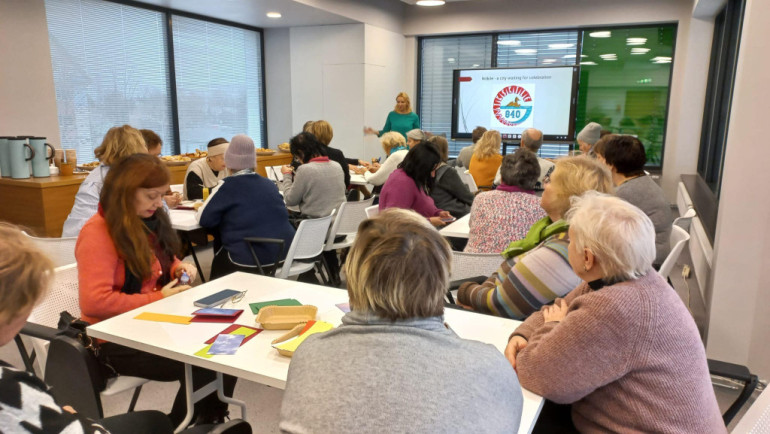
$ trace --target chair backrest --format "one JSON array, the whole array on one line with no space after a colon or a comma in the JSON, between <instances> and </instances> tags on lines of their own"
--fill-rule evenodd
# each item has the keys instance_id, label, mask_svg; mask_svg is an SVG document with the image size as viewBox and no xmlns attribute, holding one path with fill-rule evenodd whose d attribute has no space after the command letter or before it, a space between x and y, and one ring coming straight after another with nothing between
<instances>
[{"instance_id":1,"label":"chair backrest","mask_svg":"<svg viewBox=\"0 0 770 434\"><path fill-rule=\"evenodd\" d=\"M471 193L476 193L478 190L476 183L469 171L461 167L456 167L455 169L463 182L467 185Z\"/></svg>"},{"instance_id":2,"label":"chair backrest","mask_svg":"<svg viewBox=\"0 0 770 434\"><path fill-rule=\"evenodd\" d=\"M766 388L753 403L731 431L734 433L770 433L770 392Z\"/></svg>"},{"instance_id":3,"label":"chair backrest","mask_svg":"<svg viewBox=\"0 0 770 434\"><path fill-rule=\"evenodd\" d=\"M36 246L40 249L54 262L54 266L58 267L75 263L75 245L78 237L56 238L43 238L35 237L23 232L26 235L31 239Z\"/></svg>"},{"instance_id":4,"label":"chair backrest","mask_svg":"<svg viewBox=\"0 0 770 434\"><path fill-rule=\"evenodd\" d=\"M314 219L306 219L301 221L297 229L292 242L280 271L277 277L282 278L287 278L292 264L296 260L315 258L322 253L325 245L326 237L334 212L330 216Z\"/></svg>"},{"instance_id":5,"label":"chair backrest","mask_svg":"<svg viewBox=\"0 0 770 434\"><path fill-rule=\"evenodd\" d=\"M664 261L659 270L659 274L666 279L667 279L669 275L690 237L689 233L677 225L672 225L672 231L670 237L670 243L671 249L669 254Z\"/></svg>"},{"instance_id":6,"label":"chair backrest","mask_svg":"<svg viewBox=\"0 0 770 434\"><path fill-rule=\"evenodd\" d=\"M452 263L450 279L452 281L460 280L478 276L488 276L495 272L503 261L502 255L495 253L471 253L452 251Z\"/></svg>"},{"instance_id":7,"label":"chair backrest","mask_svg":"<svg viewBox=\"0 0 770 434\"><path fill-rule=\"evenodd\" d=\"M330 248L334 243L335 236L345 234L355 234L361 221L365 220L367 217L366 209L372 205L374 197L362 201L354 202L343 202L339 208L339 212L332 225L327 237L326 248Z\"/></svg>"},{"instance_id":8,"label":"chair backrest","mask_svg":"<svg viewBox=\"0 0 770 434\"><path fill-rule=\"evenodd\" d=\"M367 218L371 218L379 214L379 205L373 205L365 208L365 213Z\"/></svg>"}]
</instances>

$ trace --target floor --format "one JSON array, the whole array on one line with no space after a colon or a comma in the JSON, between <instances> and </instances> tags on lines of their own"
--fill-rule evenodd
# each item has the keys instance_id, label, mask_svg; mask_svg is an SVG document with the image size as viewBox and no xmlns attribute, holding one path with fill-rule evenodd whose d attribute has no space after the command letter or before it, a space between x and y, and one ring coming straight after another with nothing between
<instances>
[{"instance_id":1,"label":"floor","mask_svg":"<svg viewBox=\"0 0 770 434\"><path fill-rule=\"evenodd\" d=\"M279 433L278 426L282 390L243 380L239 380L235 390L235 397L247 403L246 419L251 423L254 433L263 434ZM155 409L168 412L178 387L175 383L150 382L144 386L137 404L137 409ZM691 291L698 292L694 285L681 278L681 263L672 274L672 284L691 310L698 311L697 299L690 295ZM132 392L128 391L121 394L104 398L103 403L105 415L119 414L127 411ZM739 392L738 387L725 382L724 385L715 385L715 393L722 411L729 407ZM22 366L16 346L12 343L0 348L0 359L16 366ZM205 274L209 274L209 267L213 255L210 248L198 251L198 256ZM241 417L238 407L231 407L232 417ZM735 424L748 406L744 406L744 410L736 418L731 427ZM759 395L756 391L750 403ZM192 262L191 258L185 259Z\"/></svg>"}]
</instances>

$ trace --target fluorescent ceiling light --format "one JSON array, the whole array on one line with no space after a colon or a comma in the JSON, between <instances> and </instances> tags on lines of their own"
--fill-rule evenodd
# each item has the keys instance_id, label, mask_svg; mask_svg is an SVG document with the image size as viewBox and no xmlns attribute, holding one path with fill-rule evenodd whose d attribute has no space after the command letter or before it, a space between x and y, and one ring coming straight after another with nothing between
<instances>
[{"instance_id":1,"label":"fluorescent ceiling light","mask_svg":"<svg viewBox=\"0 0 770 434\"><path fill-rule=\"evenodd\" d=\"M565 49L574 47L574 44L570 43L558 43L554 44L549 44L548 47L552 49Z\"/></svg>"},{"instance_id":2,"label":"fluorescent ceiling light","mask_svg":"<svg viewBox=\"0 0 770 434\"><path fill-rule=\"evenodd\" d=\"M434 6L440 6L445 4L445 0L419 0L415 3L419 6L425 6L429 7Z\"/></svg>"},{"instance_id":3,"label":"fluorescent ceiling light","mask_svg":"<svg viewBox=\"0 0 770 434\"><path fill-rule=\"evenodd\" d=\"M650 51L650 48L632 48L631 50L631 54L634 55L646 54L646 53Z\"/></svg>"},{"instance_id":4,"label":"fluorescent ceiling light","mask_svg":"<svg viewBox=\"0 0 770 434\"><path fill-rule=\"evenodd\" d=\"M627 45L643 45L647 42L647 38L636 37L626 38Z\"/></svg>"},{"instance_id":5,"label":"fluorescent ceiling light","mask_svg":"<svg viewBox=\"0 0 770 434\"><path fill-rule=\"evenodd\" d=\"M662 60L665 61L669 61L669 63L672 59L671 57L663 56L658 56L651 59L653 61L658 61Z\"/></svg>"},{"instance_id":6,"label":"fluorescent ceiling light","mask_svg":"<svg viewBox=\"0 0 770 434\"><path fill-rule=\"evenodd\" d=\"M274 18L274 19L283 17L282 16L281 13L277 12L269 12L265 15L269 18Z\"/></svg>"},{"instance_id":7,"label":"fluorescent ceiling light","mask_svg":"<svg viewBox=\"0 0 770 434\"><path fill-rule=\"evenodd\" d=\"M609 54L602 54L598 57L600 57L605 60L613 59L617 59L617 54L611 53L607 53Z\"/></svg>"},{"instance_id":8,"label":"fluorescent ceiling light","mask_svg":"<svg viewBox=\"0 0 770 434\"><path fill-rule=\"evenodd\" d=\"M611 32L609 31L596 31L598 32L593 32L589 33L590 38L591 37L598 38L607 38L611 37Z\"/></svg>"},{"instance_id":9,"label":"fluorescent ceiling light","mask_svg":"<svg viewBox=\"0 0 770 434\"><path fill-rule=\"evenodd\" d=\"M594 62L590 61L585 61L587 62L580 62L580 65L598 65Z\"/></svg>"},{"instance_id":10,"label":"fluorescent ceiling light","mask_svg":"<svg viewBox=\"0 0 770 434\"><path fill-rule=\"evenodd\" d=\"M658 64L672 63L672 61L670 60L656 60L652 62Z\"/></svg>"},{"instance_id":11,"label":"fluorescent ceiling light","mask_svg":"<svg viewBox=\"0 0 770 434\"><path fill-rule=\"evenodd\" d=\"M449 62L454 62L456 59L452 57L451 57L446 60Z\"/></svg>"},{"instance_id":12,"label":"fluorescent ceiling light","mask_svg":"<svg viewBox=\"0 0 770 434\"><path fill-rule=\"evenodd\" d=\"M542 62L545 63L553 63L557 61L557 59L543 59Z\"/></svg>"},{"instance_id":13,"label":"fluorescent ceiling light","mask_svg":"<svg viewBox=\"0 0 770 434\"><path fill-rule=\"evenodd\" d=\"M478 64L473 64L472 67L475 68L481 66Z\"/></svg>"},{"instance_id":14,"label":"fluorescent ceiling light","mask_svg":"<svg viewBox=\"0 0 770 434\"><path fill-rule=\"evenodd\" d=\"M498 40L497 43L498 45L511 46L520 46L521 44L522 43L518 40Z\"/></svg>"},{"instance_id":15,"label":"fluorescent ceiling light","mask_svg":"<svg viewBox=\"0 0 770 434\"><path fill-rule=\"evenodd\" d=\"M518 49L514 50L516 54L522 55L531 54L535 54L537 53L537 49Z\"/></svg>"},{"instance_id":16,"label":"fluorescent ceiling light","mask_svg":"<svg viewBox=\"0 0 770 434\"><path fill-rule=\"evenodd\" d=\"M562 58L567 59L571 59L576 58L576 55L572 54L573 55L568 55L562 56ZM589 57L586 55L581 55L580 58Z\"/></svg>"}]
</instances>

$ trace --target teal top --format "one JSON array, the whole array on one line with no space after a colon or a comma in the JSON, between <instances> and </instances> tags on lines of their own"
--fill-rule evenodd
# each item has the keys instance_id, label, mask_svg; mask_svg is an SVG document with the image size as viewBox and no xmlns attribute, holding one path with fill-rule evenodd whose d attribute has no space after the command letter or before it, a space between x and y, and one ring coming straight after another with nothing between
<instances>
[{"instance_id":1,"label":"teal top","mask_svg":"<svg viewBox=\"0 0 770 434\"><path fill-rule=\"evenodd\" d=\"M380 136L386 132L393 131L401 133L406 139L407 132L416 129L420 129L420 124L419 117L413 112L406 114L400 114L395 111L392 111L388 114L384 128L380 130L378 136Z\"/></svg>"}]
</instances>

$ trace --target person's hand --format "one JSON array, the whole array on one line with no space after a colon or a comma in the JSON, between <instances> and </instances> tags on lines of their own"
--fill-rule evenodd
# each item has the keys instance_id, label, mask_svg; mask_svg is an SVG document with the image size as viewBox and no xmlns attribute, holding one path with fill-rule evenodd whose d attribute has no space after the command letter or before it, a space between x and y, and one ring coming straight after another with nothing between
<instances>
[{"instance_id":1,"label":"person's hand","mask_svg":"<svg viewBox=\"0 0 770 434\"><path fill-rule=\"evenodd\" d=\"M446 225L446 223L440 219L442 218L440 217L430 217L429 220L431 224L435 227L442 227Z\"/></svg>"},{"instance_id":2,"label":"person's hand","mask_svg":"<svg viewBox=\"0 0 770 434\"><path fill-rule=\"evenodd\" d=\"M292 167L289 165L283 165L281 168L281 173L285 175L288 174L292 173L293 171Z\"/></svg>"},{"instance_id":3,"label":"person's hand","mask_svg":"<svg viewBox=\"0 0 770 434\"><path fill-rule=\"evenodd\" d=\"M363 131L365 135L369 134L377 136L379 135L379 131L374 129L370 127L364 127Z\"/></svg>"},{"instance_id":4,"label":"person's hand","mask_svg":"<svg viewBox=\"0 0 770 434\"><path fill-rule=\"evenodd\" d=\"M179 280L180 279L174 279L162 288L161 292L164 298L171 296L184 291L192 287L188 285L182 285L176 286Z\"/></svg>"},{"instance_id":5,"label":"person's hand","mask_svg":"<svg viewBox=\"0 0 770 434\"><path fill-rule=\"evenodd\" d=\"M364 174L367 170L367 168L363 167L355 167L357 168L353 169L353 172L360 175Z\"/></svg>"},{"instance_id":6,"label":"person's hand","mask_svg":"<svg viewBox=\"0 0 770 434\"><path fill-rule=\"evenodd\" d=\"M368 169L371 173L375 173L380 169L381 165L380 163L376 162L375 162L368 167Z\"/></svg>"},{"instance_id":7,"label":"person's hand","mask_svg":"<svg viewBox=\"0 0 770 434\"><path fill-rule=\"evenodd\" d=\"M181 202L181 195L177 192L172 192L174 193L164 196L164 199L166 203L169 208L174 208L178 206Z\"/></svg>"},{"instance_id":8,"label":"person's hand","mask_svg":"<svg viewBox=\"0 0 770 434\"><path fill-rule=\"evenodd\" d=\"M358 164L361 166L368 167L370 166L370 163L362 160L358 160Z\"/></svg>"},{"instance_id":9,"label":"person's hand","mask_svg":"<svg viewBox=\"0 0 770 434\"><path fill-rule=\"evenodd\" d=\"M472 306L466 305L460 302L459 299L456 299L455 301L456 305L463 308L464 309L473 311L474 310Z\"/></svg>"},{"instance_id":10,"label":"person's hand","mask_svg":"<svg viewBox=\"0 0 770 434\"><path fill-rule=\"evenodd\" d=\"M522 337L517 335L510 339L504 353L505 356L511 364L514 369L517 369L516 362L516 358L519 352L527 346L527 340Z\"/></svg>"},{"instance_id":11,"label":"person's hand","mask_svg":"<svg viewBox=\"0 0 770 434\"><path fill-rule=\"evenodd\" d=\"M182 272L186 272L189 277L189 283L194 282L198 272L197 267L193 264L182 262L177 267L175 271L175 277L180 279Z\"/></svg>"},{"instance_id":12,"label":"person's hand","mask_svg":"<svg viewBox=\"0 0 770 434\"><path fill-rule=\"evenodd\" d=\"M77 414L77 411L72 407L68 405L64 405L66 406L62 406L62 409L67 412L73 414Z\"/></svg>"},{"instance_id":13,"label":"person's hand","mask_svg":"<svg viewBox=\"0 0 770 434\"><path fill-rule=\"evenodd\" d=\"M444 210L442 210L441 212L440 210L439 216L440 218L444 218L444 219L448 218L452 218L452 216L448 211Z\"/></svg>"},{"instance_id":14,"label":"person's hand","mask_svg":"<svg viewBox=\"0 0 770 434\"><path fill-rule=\"evenodd\" d=\"M543 317L545 322L557 321L561 321L566 315L568 310L568 304L563 300L558 300L552 305L544 307L543 312Z\"/></svg>"}]
</instances>

